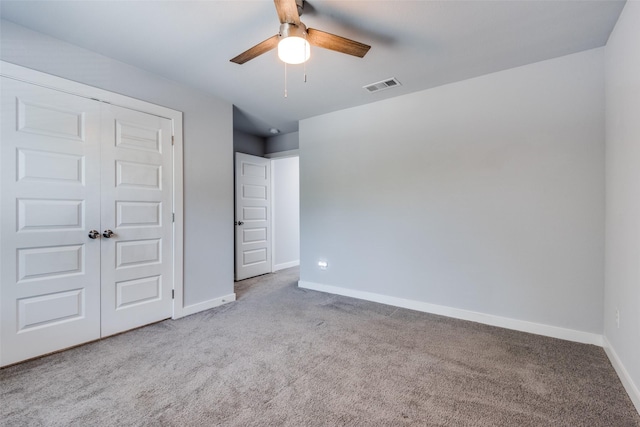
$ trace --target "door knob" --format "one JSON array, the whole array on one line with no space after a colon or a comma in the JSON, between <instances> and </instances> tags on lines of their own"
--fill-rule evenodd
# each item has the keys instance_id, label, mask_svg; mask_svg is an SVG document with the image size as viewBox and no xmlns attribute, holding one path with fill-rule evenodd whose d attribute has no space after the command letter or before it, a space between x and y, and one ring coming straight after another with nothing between
<instances>
[{"instance_id":1,"label":"door knob","mask_svg":"<svg viewBox=\"0 0 640 427\"><path fill-rule=\"evenodd\" d=\"M94 239L98 238L100 235L100 233L96 230L90 230L88 234L89 238Z\"/></svg>"},{"instance_id":2,"label":"door knob","mask_svg":"<svg viewBox=\"0 0 640 427\"><path fill-rule=\"evenodd\" d=\"M237 225L242 225L245 223L243 221L239 221L238 220Z\"/></svg>"},{"instance_id":3,"label":"door knob","mask_svg":"<svg viewBox=\"0 0 640 427\"><path fill-rule=\"evenodd\" d=\"M103 237L107 238L111 238L115 233L112 231L108 229L103 232Z\"/></svg>"}]
</instances>

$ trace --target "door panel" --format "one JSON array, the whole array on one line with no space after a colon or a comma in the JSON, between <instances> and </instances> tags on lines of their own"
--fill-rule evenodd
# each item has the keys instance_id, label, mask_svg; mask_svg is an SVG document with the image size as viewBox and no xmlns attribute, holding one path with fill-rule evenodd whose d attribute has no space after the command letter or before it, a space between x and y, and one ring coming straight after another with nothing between
<instances>
[{"instance_id":1,"label":"door panel","mask_svg":"<svg viewBox=\"0 0 640 427\"><path fill-rule=\"evenodd\" d=\"M102 119L102 230L112 230L115 234L110 238L102 238L102 335L106 336L171 317L173 280L172 275L172 173L171 120L110 105L104 107Z\"/></svg>"},{"instance_id":2,"label":"door panel","mask_svg":"<svg viewBox=\"0 0 640 427\"><path fill-rule=\"evenodd\" d=\"M37 151L20 148L17 148L17 181L21 183L53 183L57 182L70 184L85 185L85 156L47 151Z\"/></svg>"},{"instance_id":3,"label":"door panel","mask_svg":"<svg viewBox=\"0 0 640 427\"><path fill-rule=\"evenodd\" d=\"M271 247L270 212L271 196L270 183L271 179L270 160L263 158L240 153L236 153L236 261L236 281L271 272Z\"/></svg>"},{"instance_id":4,"label":"door panel","mask_svg":"<svg viewBox=\"0 0 640 427\"><path fill-rule=\"evenodd\" d=\"M82 317L85 311L85 307L83 303L84 295L84 290L80 289L24 298L18 300L18 325L17 330L20 333L33 329L53 326L69 320L76 320Z\"/></svg>"},{"instance_id":5,"label":"door panel","mask_svg":"<svg viewBox=\"0 0 640 427\"><path fill-rule=\"evenodd\" d=\"M83 214L84 208L84 201L80 200L33 199L26 199L22 198L17 200L18 232L33 231L43 231L47 230L52 231L64 229L70 230L74 229L78 230L83 228L84 222Z\"/></svg>"},{"instance_id":6,"label":"door panel","mask_svg":"<svg viewBox=\"0 0 640 427\"><path fill-rule=\"evenodd\" d=\"M162 206L161 202L141 202L119 201L116 204L116 227L120 228L135 227L157 227L161 225L161 210Z\"/></svg>"},{"instance_id":7,"label":"door panel","mask_svg":"<svg viewBox=\"0 0 640 427\"><path fill-rule=\"evenodd\" d=\"M1 297L0 365L4 365L100 338L100 241L88 238L89 229L100 227L100 175L99 171L100 105L94 101L2 77L2 112L0 158L1 171L0 246L0 293Z\"/></svg>"}]
</instances>

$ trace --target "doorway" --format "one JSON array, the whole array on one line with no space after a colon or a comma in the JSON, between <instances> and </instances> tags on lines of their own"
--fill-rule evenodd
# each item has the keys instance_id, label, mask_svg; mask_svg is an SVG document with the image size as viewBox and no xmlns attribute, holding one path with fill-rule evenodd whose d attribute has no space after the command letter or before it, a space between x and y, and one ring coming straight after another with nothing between
<instances>
[{"instance_id":1,"label":"doorway","mask_svg":"<svg viewBox=\"0 0 640 427\"><path fill-rule=\"evenodd\" d=\"M272 164L273 238L272 272L296 266L300 264L300 196L299 173L299 156L291 156L271 159Z\"/></svg>"},{"instance_id":2,"label":"doorway","mask_svg":"<svg viewBox=\"0 0 640 427\"><path fill-rule=\"evenodd\" d=\"M297 155L275 156L270 159L236 152L235 168L236 172L235 196L236 204L235 229L235 275L236 281L299 265L300 238L299 233L299 160Z\"/></svg>"}]
</instances>

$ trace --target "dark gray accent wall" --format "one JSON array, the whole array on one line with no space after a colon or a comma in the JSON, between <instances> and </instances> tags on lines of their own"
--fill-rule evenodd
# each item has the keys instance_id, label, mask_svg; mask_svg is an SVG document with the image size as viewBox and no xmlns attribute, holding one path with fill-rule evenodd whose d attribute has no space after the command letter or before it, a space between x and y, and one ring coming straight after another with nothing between
<instances>
[{"instance_id":1,"label":"dark gray accent wall","mask_svg":"<svg viewBox=\"0 0 640 427\"><path fill-rule=\"evenodd\" d=\"M297 150L299 147L299 132L292 132L287 134L277 135L266 139L265 150L265 154L269 154L286 151Z\"/></svg>"},{"instance_id":2,"label":"dark gray accent wall","mask_svg":"<svg viewBox=\"0 0 640 427\"><path fill-rule=\"evenodd\" d=\"M265 153L265 138L250 134L234 129L233 134L233 150L235 154L237 152L263 157Z\"/></svg>"}]
</instances>

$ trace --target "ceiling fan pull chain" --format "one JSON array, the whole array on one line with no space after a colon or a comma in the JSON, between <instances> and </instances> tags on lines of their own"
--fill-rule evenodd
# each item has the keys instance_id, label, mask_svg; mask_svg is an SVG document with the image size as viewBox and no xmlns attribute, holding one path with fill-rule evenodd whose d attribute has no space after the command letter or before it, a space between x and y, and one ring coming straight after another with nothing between
<instances>
[{"instance_id":1,"label":"ceiling fan pull chain","mask_svg":"<svg viewBox=\"0 0 640 427\"><path fill-rule=\"evenodd\" d=\"M305 60L303 63L303 82L306 83L307 81L306 65L307 61ZM302 48L304 52L305 55L306 53L305 47L303 44ZM307 38L307 34L305 31L304 36L305 41Z\"/></svg>"},{"instance_id":2,"label":"ceiling fan pull chain","mask_svg":"<svg viewBox=\"0 0 640 427\"><path fill-rule=\"evenodd\" d=\"M288 97L287 86L287 63L284 63L284 97L286 98Z\"/></svg>"}]
</instances>

